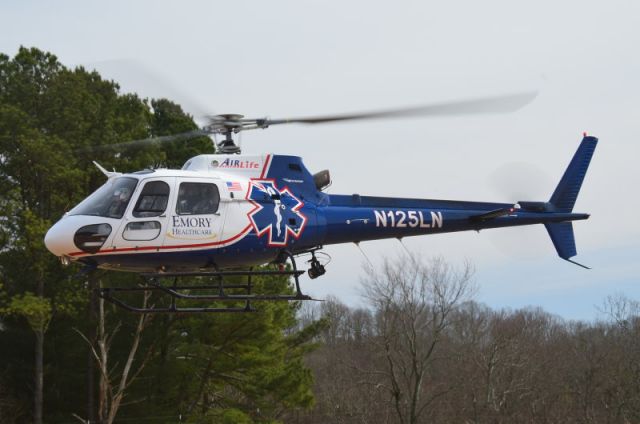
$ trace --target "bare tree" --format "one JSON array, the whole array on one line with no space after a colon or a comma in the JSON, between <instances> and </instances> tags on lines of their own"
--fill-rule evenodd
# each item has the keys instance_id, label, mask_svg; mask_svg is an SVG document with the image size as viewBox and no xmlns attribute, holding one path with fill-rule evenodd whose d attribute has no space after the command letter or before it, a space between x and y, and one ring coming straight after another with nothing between
<instances>
[{"instance_id":1,"label":"bare tree","mask_svg":"<svg viewBox=\"0 0 640 424\"><path fill-rule=\"evenodd\" d=\"M316 371L314 393L317 405L312 414L305 414L304 420L295 422L316 423L332 422L339 423L373 423L380 419L380 412L386 408L381 396L375 389L375 383L359 378L361 369L370 369L372 352L368 337L372 332L372 313L365 309L353 309L343 303L336 297L330 296L323 302L312 306L305 311L305 316L327 321L327 326L319 335L318 340L322 345L307 357L307 364Z\"/></svg>"},{"instance_id":2,"label":"bare tree","mask_svg":"<svg viewBox=\"0 0 640 424\"><path fill-rule=\"evenodd\" d=\"M630 299L622 294L608 296L605 300L603 307L599 308L601 313L603 313L617 325L621 328L626 329L632 328L635 320L640 319L640 302Z\"/></svg>"},{"instance_id":3,"label":"bare tree","mask_svg":"<svg viewBox=\"0 0 640 424\"><path fill-rule=\"evenodd\" d=\"M630 299L623 294L606 297L602 310L613 324L608 335L608 342L609 362L612 368L608 374L608 397L607 402L615 408L617 415L626 422L638 422L640 418L640 302Z\"/></svg>"},{"instance_id":4,"label":"bare tree","mask_svg":"<svg viewBox=\"0 0 640 424\"><path fill-rule=\"evenodd\" d=\"M78 332L90 346L94 357L98 365L100 375L98 397L98 418L100 423L109 424L113 423L124 398L126 391L143 369L151 356L152 349L148 350L144 357L139 361L135 368L134 364L143 332L151 320L152 314L140 314L132 334L131 345L125 362L121 369L116 366L110 368L109 359L109 354L113 341L121 326L120 321L110 332L106 328L106 314L104 304L104 299L100 298L99 305L97 349L83 333ZM150 297L150 292L144 293L142 308L146 308ZM80 420L84 422L81 418L76 416Z\"/></svg>"},{"instance_id":5,"label":"bare tree","mask_svg":"<svg viewBox=\"0 0 640 424\"><path fill-rule=\"evenodd\" d=\"M429 373L434 371L434 364L442 359L440 346L450 325L453 313L458 306L470 298L474 291L472 282L473 268L468 262L460 268L455 268L439 257L426 261L408 254L393 261L386 261L381 269L368 268L363 283L364 295L375 312L375 323L376 335L372 340L376 345L382 361L378 370L369 370L370 375L378 377L380 386L389 393L398 420L402 423L413 424L419 422L434 401L449 392L453 387L445 381L429 381Z\"/></svg>"},{"instance_id":6,"label":"bare tree","mask_svg":"<svg viewBox=\"0 0 640 424\"><path fill-rule=\"evenodd\" d=\"M316 375L315 391L317 403L316 409L296 416L295 423L378 423L453 422L470 423L553 422L634 423L640 421L640 303L621 295L609 297L601 309L607 320L598 322L566 321L535 307L497 310L467 300L474 289L469 283L470 269L453 270L440 259L420 264L416 259L402 258L388 262L378 272L369 268L364 283L369 307L364 309L350 307L333 298L307 312L309 321L322 317L330 322L330 327L317 339L323 346L308 357L308 363Z\"/></svg>"}]
</instances>

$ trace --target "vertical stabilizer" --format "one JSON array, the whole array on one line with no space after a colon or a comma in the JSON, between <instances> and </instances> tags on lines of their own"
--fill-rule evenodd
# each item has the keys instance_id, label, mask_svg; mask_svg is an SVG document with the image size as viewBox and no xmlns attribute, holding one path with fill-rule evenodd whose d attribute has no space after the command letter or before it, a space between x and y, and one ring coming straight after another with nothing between
<instances>
[{"instance_id":1,"label":"vertical stabilizer","mask_svg":"<svg viewBox=\"0 0 640 424\"><path fill-rule=\"evenodd\" d=\"M544 224L558 254L561 258L584 268L590 269L591 268L569 259L577 254L572 222L562 222L560 223L548 223Z\"/></svg>"},{"instance_id":2,"label":"vertical stabilizer","mask_svg":"<svg viewBox=\"0 0 640 424\"><path fill-rule=\"evenodd\" d=\"M596 146L598 141L597 137L585 136L581 143L549 201L555 208L556 212L571 212L575 204L577 197Z\"/></svg>"},{"instance_id":3,"label":"vertical stabilizer","mask_svg":"<svg viewBox=\"0 0 640 424\"><path fill-rule=\"evenodd\" d=\"M549 201L553 212L570 213L573 209L596 146L598 141L597 137L593 137L585 135L583 139ZM585 268L589 268L570 259L577 254L572 222L558 222L556 223L546 223L545 226L557 252L560 257L570 262Z\"/></svg>"}]
</instances>

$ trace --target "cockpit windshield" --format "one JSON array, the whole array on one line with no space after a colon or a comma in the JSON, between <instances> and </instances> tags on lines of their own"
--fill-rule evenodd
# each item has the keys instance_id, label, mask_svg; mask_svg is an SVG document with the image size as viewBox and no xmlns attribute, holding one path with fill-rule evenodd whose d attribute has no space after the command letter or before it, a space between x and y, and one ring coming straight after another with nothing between
<instances>
[{"instance_id":1,"label":"cockpit windshield","mask_svg":"<svg viewBox=\"0 0 640 424\"><path fill-rule=\"evenodd\" d=\"M138 182L137 178L125 177L118 177L120 178L111 179L70 211L68 215L86 215L97 216L120 219L124 215L125 211Z\"/></svg>"}]
</instances>

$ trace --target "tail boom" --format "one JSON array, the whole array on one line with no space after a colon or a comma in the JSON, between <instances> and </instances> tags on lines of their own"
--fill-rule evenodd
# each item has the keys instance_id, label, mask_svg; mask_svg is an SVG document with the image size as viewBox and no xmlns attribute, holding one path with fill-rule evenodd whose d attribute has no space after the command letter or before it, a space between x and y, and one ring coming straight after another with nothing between
<instances>
[{"instance_id":1,"label":"tail boom","mask_svg":"<svg viewBox=\"0 0 640 424\"><path fill-rule=\"evenodd\" d=\"M526 225L541 224L545 226L560 257L575 264L571 259L576 253L572 221L588 219L589 214L572 212L580 189L598 140L594 137L585 136L549 201L545 202L532 202L522 201L517 204L426 199L391 198L353 195L328 195L327 203L316 210L318 220L325 224L319 238L322 244L329 244L404 237L411 236Z\"/></svg>"}]
</instances>

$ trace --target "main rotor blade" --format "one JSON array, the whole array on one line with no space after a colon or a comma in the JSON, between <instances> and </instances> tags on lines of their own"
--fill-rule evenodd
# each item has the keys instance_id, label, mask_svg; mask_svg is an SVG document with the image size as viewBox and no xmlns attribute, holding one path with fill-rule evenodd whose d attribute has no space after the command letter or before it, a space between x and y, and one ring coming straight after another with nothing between
<instances>
[{"instance_id":1,"label":"main rotor blade","mask_svg":"<svg viewBox=\"0 0 640 424\"><path fill-rule=\"evenodd\" d=\"M405 117L452 116L474 114L481 114L504 113L516 111L532 101L537 96L537 92L526 92L517 94L468 100L439 103L415 107L356 113L333 115L304 117L285 119L264 120L264 126L293 123L314 124L343 121L396 118Z\"/></svg>"},{"instance_id":2,"label":"main rotor blade","mask_svg":"<svg viewBox=\"0 0 640 424\"><path fill-rule=\"evenodd\" d=\"M158 70L148 66L138 59L130 58L116 58L118 59L105 60L89 63L85 65L88 69L95 69L105 78L112 79L118 83L122 91L135 93L142 97L157 99L166 98L180 105L185 112L191 114L195 120L205 122L206 115L211 115L211 108L204 105L183 87L177 86L175 82Z\"/></svg>"},{"instance_id":3,"label":"main rotor blade","mask_svg":"<svg viewBox=\"0 0 640 424\"><path fill-rule=\"evenodd\" d=\"M186 132L164 136L153 137L125 142L121 143L117 143L91 147L85 150L97 151L110 150L122 150L123 148L136 147L148 145L169 143L180 140L185 140L201 136L205 136L209 135L209 131L199 129Z\"/></svg>"}]
</instances>

